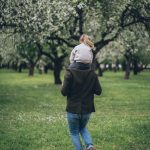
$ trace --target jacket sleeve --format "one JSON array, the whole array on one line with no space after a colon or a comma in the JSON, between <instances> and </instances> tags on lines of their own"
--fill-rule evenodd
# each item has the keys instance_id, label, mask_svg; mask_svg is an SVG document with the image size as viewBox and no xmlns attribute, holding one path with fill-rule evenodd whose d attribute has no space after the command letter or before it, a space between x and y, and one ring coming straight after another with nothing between
<instances>
[{"instance_id":1,"label":"jacket sleeve","mask_svg":"<svg viewBox=\"0 0 150 150\"><path fill-rule=\"evenodd\" d=\"M64 81L62 85L61 92L63 96L67 96L69 93L70 88L71 84L72 76L71 72L67 70L64 77Z\"/></svg>"},{"instance_id":2,"label":"jacket sleeve","mask_svg":"<svg viewBox=\"0 0 150 150\"><path fill-rule=\"evenodd\" d=\"M99 95L102 93L102 89L100 83L98 79L98 77L95 73L96 76L93 90L94 90L94 94Z\"/></svg>"}]
</instances>

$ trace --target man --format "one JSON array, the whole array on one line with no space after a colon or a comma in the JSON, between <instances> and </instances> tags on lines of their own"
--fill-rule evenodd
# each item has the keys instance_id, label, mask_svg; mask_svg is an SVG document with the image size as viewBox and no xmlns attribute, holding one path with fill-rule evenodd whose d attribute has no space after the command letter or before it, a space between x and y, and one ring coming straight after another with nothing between
<instances>
[{"instance_id":1,"label":"man","mask_svg":"<svg viewBox=\"0 0 150 150\"><path fill-rule=\"evenodd\" d=\"M97 76L95 72L89 68L85 68L80 66L77 66L80 68L71 68L66 70L66 73L64 78L64 82L62 86L61 92L63 96L67 96L67 105L66 107L68 124L73 144L74 144L75 150L83 150L79 135L81 135L82 138L86 146L87 150L94 150L92 139L86 127L87 124L90 118L92 112L95 112L94 99L94 94L99 95L101 94L102 90Z\"/></svg>"}]
</instances>

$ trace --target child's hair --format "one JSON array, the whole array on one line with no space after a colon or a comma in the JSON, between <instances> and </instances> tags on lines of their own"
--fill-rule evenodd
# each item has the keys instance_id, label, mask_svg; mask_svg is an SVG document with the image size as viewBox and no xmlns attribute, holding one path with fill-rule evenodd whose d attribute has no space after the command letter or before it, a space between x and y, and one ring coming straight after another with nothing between
<instances>
[{"instance_id":1,"label":"child's hair","mask_svg":"<svg viewBox=\"0 0 150 150\"><path fill-rule=\"evenodd\" d=\"M84 43L89 46L89 47L94 48L94 44L90 37L86 34L84 34L80 37L80 41L79 39L80 43Z\"/></svg>"}]
</instances>

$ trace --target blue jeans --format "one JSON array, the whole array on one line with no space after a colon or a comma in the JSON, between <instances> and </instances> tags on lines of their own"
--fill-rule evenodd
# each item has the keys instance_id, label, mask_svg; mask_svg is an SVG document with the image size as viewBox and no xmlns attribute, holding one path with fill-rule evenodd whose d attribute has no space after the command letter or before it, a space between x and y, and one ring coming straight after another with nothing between
<instances>
[{"instance_id":1,"label":"blue jeans","mask_svg":"<svg viewBox=\"0 0 150 150\"><path fill-rule=\"evenodd\" d=\"M91 137L86 127L87 124L89 120L91 114L81 114L83 115L78 114L68 113L70 112L67 113L67 117L70 133L72 139L73 145L74 143L75 150L83 150L83 148L82 144L80 140L80 135L81 135L83 140L85 144L87 149L89 149L94 146L93 145Z\"/></svg>"}]
</instances>

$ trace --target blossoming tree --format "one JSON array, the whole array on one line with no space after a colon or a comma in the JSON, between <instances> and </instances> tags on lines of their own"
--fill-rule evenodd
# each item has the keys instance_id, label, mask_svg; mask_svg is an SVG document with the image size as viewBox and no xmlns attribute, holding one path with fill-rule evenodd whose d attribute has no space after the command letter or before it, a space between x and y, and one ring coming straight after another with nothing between
<instances>
[{"instance_id":1,"label":"blossoming tree","mask_svg":"<svg viewBox=\"0 0 150 150\"><path fill-rule=\"evenodd\" d=\"M0 29L3 33L7 28L7 31L13 31L13 35L14 34L18 33L20 37L19 43L31 43L36 46L35 51L39 52L39 54L49 55L49 58L56 62L59 57L52 59L51 55L56 56L56 50L58 55L63 52L65 57L67 51L60 48L63 47L74 47L78 42L79 37L84 33L89 34L94 39L95 43L95 55L104 47L116 39L124 29L135 24L141 24L148 33L150 28L149 8L150 0L145 0L138 2L138 4L136 0L113 0L111 1L107 0L103 1L95 0L67 0L63 1L55 0L56 1L48 0L13 0L15 1L7 0L1 0L1 9L2 11L0 15ZM45 50L43 45L47 43L47 39L51 43L53 42L58 44L53 44L55 50L51 51ZM27 52L28 57L30 57L30 53L26 49L29 45L23 50ZM60 76L60 71L55 71L59 74L56 76ZM63 68L57 66L54 68ZM68 48L68 55L70 52ZM37 53L35 52L35 58ZM33 66L30 63L29 66Z\"/></svg>"}]
</instances>

